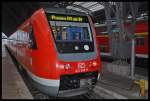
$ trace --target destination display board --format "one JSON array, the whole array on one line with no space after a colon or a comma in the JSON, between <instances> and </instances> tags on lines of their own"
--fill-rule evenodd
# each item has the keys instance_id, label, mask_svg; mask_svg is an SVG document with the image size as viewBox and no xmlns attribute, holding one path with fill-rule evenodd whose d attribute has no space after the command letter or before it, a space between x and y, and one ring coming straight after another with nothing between
<instances>
[{"instance_id":1,"label":"destination display board","mask_svg":"<svg viewBox=\"0 0 150 101\"><path fill-rule=\"evenodd\" d=\"M55 14L47 14L47 17L49 21L60 21L73 22L88 22L88 20L87 16L83 16L69 15Z\"/></svg>"}]
</instances>

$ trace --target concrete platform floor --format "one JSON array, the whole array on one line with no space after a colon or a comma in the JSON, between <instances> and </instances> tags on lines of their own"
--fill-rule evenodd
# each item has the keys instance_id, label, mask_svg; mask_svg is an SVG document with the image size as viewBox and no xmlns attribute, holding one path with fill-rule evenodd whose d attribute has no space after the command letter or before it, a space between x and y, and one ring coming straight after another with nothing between
<instances>
[{"instance_id":1,"label":"concrete platform floor","mask_svg":"<svg viewBox=\"0 0 150 101\"><path fill-rule=\"evenodd\" d=\"M18 72L17 69L14 64L10 56L7 51L4 47L3 45L2 47L2 99L33 99L33 98L28 89L24 83L24 82Z\"/></svg>"},{"instance_id":2,"label":"concrete platform floor","mask_svg":"<svg viewBox=\"0 0 150 101\"><path fill-rule=\"evenodd\" d=\"M104 83L103 83L99 81L94 89L95 92L96 90L98 95L99 93L99 95L104 97L104 99L148 99L148 92L146 92L146 96L143 97L139 96L140 90L138 85L134 85L131 90L128 90L113 86L112 87L110 83L109 85Z\"/></svg>"},{"instance_id":3,"label":"concrete platform floor","mask_svg":"<svg viewBox=\"0 0 150 101\"><path fill-rule=\"evenodd\" d=\"M148 99L148 93L146 90L146 96L143 97L139 96L140 90L139 85L135 84L133 84L132 88L128 90L126 89L124 89L114 86L113 87L111 83L106 83L100 80L99 80L97 84L97 85L94 90L99 90L99 92L100 90L99 95L104 97L104 99ZM135 67L136 71L135 69L135 78L136 80L143 79L148 80L148 72L147 68L143 68ZM108 62L102 62L102 67L105 68L105 67L107 63ZM142 70L141 72L139 71Z\"/></svg>"}]
</instances>

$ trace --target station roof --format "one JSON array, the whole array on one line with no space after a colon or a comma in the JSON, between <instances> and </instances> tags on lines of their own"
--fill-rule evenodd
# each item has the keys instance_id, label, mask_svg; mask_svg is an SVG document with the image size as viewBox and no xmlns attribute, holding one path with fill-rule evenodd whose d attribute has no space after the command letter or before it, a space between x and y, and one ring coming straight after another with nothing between
<instances>
[{"instance_id":1,"label":"station roof","mask_svg":"<svg viewBox=\"0 0 150 101\"><path fill-rule=\"evenodd\" d=\"M8 36L10 36L17 28L19 26L29 17L30 17L33 12L38 9L42 7L43 8L54 7L65 8L79 11L87 13L92 15L94 20L94 22L98 22L106 20L105 19L105 12L103 4L105 2L75 2L69 1L71 2L2 2L2 32L3 32ZM146 2L140 2L139 12L142 13L146 11L148 11L148 3ZM115 2L109 2L112 7L115 5ZM126 3L125 8L126 6L128 10L129 8L128 3Z\"/></svg>"},{"instance_id":2,"label":"station roof","mask_svg":"<svg viewBox=\"0 0 150 101\"><path fill-rule=\"evenodd\" d=\"M99 3L101 2L75 2L70 5L66 7L66 8L75 10L83 12L90 13L103 9L105 7L101 4Z\"/></svg>"}]
</instances>

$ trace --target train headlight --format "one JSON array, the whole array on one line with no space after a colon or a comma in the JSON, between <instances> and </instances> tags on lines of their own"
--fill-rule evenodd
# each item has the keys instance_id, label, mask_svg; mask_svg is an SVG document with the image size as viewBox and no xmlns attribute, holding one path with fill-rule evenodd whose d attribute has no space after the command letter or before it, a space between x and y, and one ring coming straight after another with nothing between
<instances>
[{"instance_id":1,"label":"train headlight","mask_svg":"<svg viewBox=\"0 0 150 101\"><path fill-rule=\"evenodd\" d=\"M56 68L60 69L64 69L65 66L62 64L56 64Z\"/></svg>"},{"instance_id":2,"label":"train headlight","mask_svg":"<svg viewBox=\"0 0 150 101\"><path fill-rule=\"evenodd\" d=\"M66 69L70 69L71 67L71 65L70 64L66 64L65 67Z\"/></svg>"},{"instance_id":3,"label":"train headlight","mask_svg":"<svg viewBox=\"0 0 150 101\"><path fill-rule=\"evenodd\" d=\"M92 64L94 67L97 66L97 62L95 61L94 60Z\"/></svg>"}]
</instances>

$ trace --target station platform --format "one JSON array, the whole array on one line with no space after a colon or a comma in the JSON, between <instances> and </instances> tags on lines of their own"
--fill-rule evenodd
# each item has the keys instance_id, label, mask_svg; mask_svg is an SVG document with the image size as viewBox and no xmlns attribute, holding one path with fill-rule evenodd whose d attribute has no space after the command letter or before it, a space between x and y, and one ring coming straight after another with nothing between
<instances>
[{"instance_id":1,"label":"station platform","mask_svg":"<svg viewBox=\"0 0 150 101\"><path fill-rule=\"evenodd\" d=\"M24 83L24 82L19 73L17 70L17 69L12 60L8 52L4 46L2 46L2 99L33 99L33 98L27 87Z\"/></svg>"},{"instance_id":2,"label":"station platform","mask_svg":"<svg viewBox=\"0 0 150 101\"><path fill-rule=\"evenodd\" d=\"M148 75L146 74L148 74L146 70L144 69L138 68L140 67L134 67L136 68L135 73L135 79L133 80L126 77L120 75L120 76L117 75L110 72L103 72L103 75L100 77L102 77L98 82L95 88L94 87L94 91L100 96L103 96L105 100L106 99L148 99L148 90L146 90L145 95L146 96L140 96L140 89L139 85L138 85L132 82L135 80L143 79L148 80ZM106 68L105 67L107 63L108 62L102 62L102 68ZM140 71L141 69L143 73L138 72Z\"/></svg>"}]
</instances>

